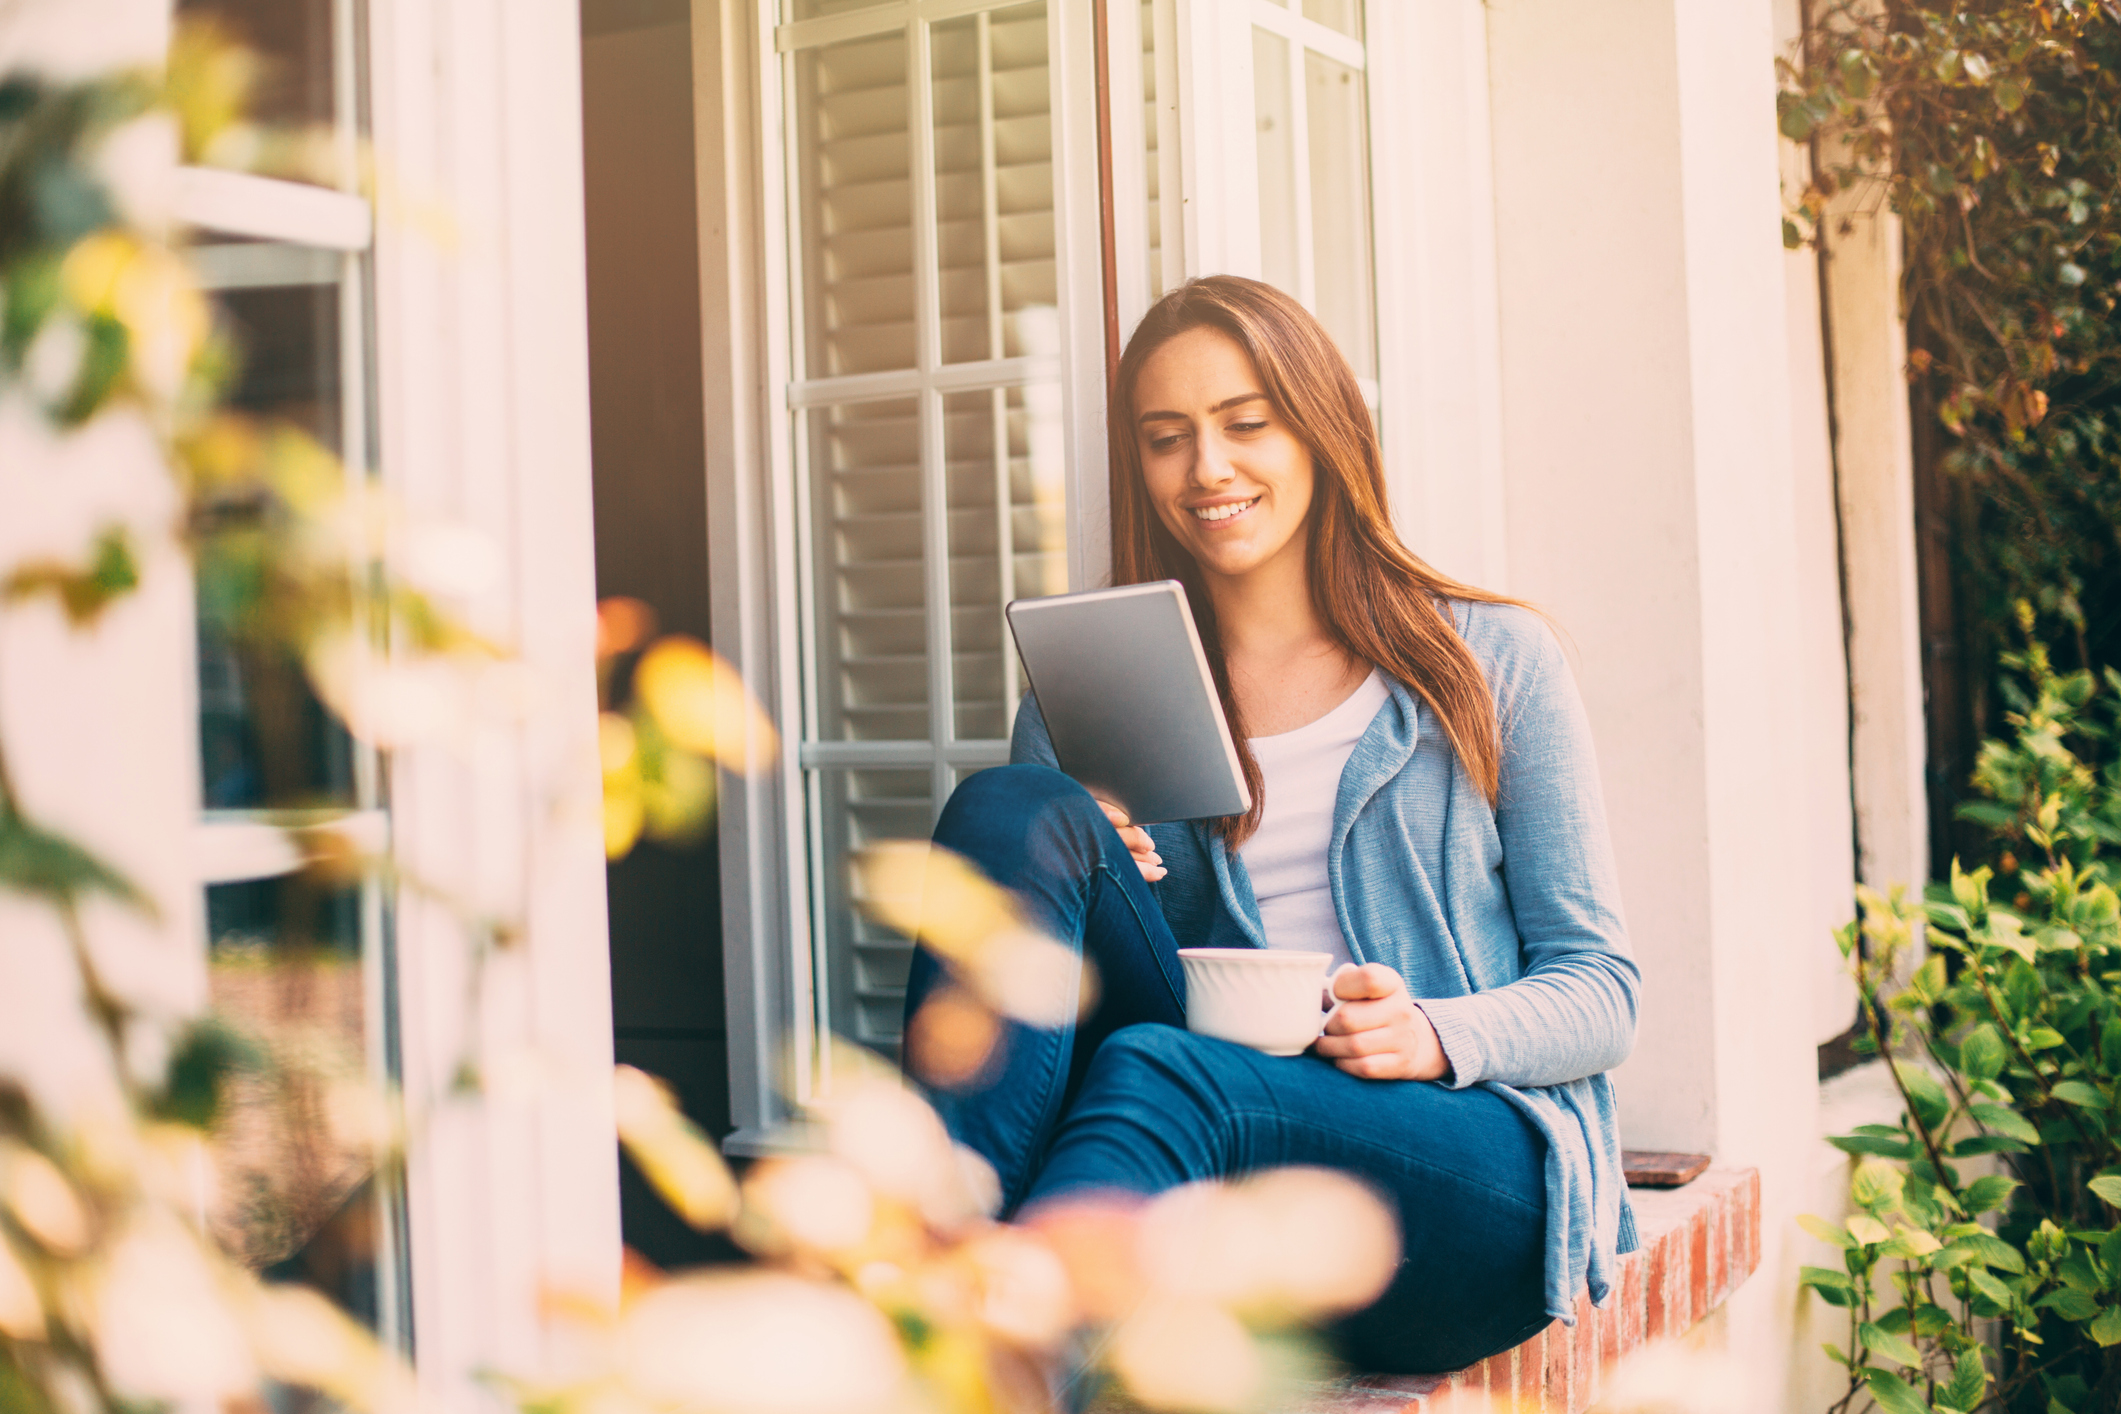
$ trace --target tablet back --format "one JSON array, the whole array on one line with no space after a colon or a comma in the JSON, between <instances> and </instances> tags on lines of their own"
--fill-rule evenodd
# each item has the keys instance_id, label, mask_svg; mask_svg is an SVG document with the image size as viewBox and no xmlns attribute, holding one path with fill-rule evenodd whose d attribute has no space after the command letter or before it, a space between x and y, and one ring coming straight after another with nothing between
<instances>
[{"instance_id":1,"label":"tablet back","mask_svg":"<svg viewBox=\"0 0 2121 1414\"><path fill-rule=\"evenodd\" d=\"M1119 805L1139 824L1242 814L1250 808L1250 797L1182 586L1174 580L1013 602L1006 614L1062 770L1100 797Z\"/></svg>"}]
</instances>

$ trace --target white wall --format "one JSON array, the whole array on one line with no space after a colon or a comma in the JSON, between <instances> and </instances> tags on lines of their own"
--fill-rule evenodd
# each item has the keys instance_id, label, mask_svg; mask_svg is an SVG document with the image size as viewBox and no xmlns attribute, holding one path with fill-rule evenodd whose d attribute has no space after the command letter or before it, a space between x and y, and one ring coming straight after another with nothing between
<instances>
[{"instance_id":1,"label":"white wall","mask_svg":"<svg viewBox=\"0 0 2121 1414\"><path fill-rule=\"evenodd\" d=\"M1733 1299L1727 1330L1765 1408L1778 1406L1790 1359L1796 1254L1787 1240L1807 1190L1816 1127L1822 885L1817 833L1847 834L1847 815L1819 820L1836 774L1824 722L1839 628L1823 611L1821 462L1815 425L1801 447L1780 218L1771 0L1620 0L1593 8L1553 0L1494 0L1488 11L1509 565L1513 590L1551 609L1577 640L1580 679L1598 738L1633 939L1645 974L1643 1027L1635 1058L1619 1074L1625 1143L1703 1151L1762 1170L1764 1255L1761 1273Z\"/></svg>"}]
</instances>

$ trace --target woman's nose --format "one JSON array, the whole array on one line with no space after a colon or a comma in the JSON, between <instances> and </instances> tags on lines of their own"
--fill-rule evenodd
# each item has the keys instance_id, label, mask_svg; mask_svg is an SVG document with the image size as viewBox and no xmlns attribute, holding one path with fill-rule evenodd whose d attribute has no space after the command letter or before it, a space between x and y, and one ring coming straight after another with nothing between
<instances>
[{"instance_id":1,"label":"woman's nose","mask_svg":"<svg viewBox=\"0 0 2121 1414\"><path fill-rule=\"evenodd\" d=\"M1197 451L1192 469L1193 481L1204 487L1213 487L1227 483L1235 477L1235 471L1223 448L1212 438L1202 438L1197 444Z\"/></svg>"}]
</instances>

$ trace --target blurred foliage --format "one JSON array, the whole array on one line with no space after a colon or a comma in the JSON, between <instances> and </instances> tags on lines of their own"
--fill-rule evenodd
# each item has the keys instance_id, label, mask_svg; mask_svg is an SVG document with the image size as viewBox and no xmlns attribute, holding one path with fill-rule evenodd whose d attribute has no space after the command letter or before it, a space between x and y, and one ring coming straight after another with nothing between
<instances>
[{"instance_id":1,"label":"blurred foliage","mask_svg":"<svg viewBox=\"0 0 2121 1414\"><path fill-rule=\"evenodd\" d=\"M1986 1408L2042 1414L2089 1414L2121 1407L2121 901L2114 861L2121 842L2121 673L2057 672L2034 640L2008 661L2012 738L1984 743L1976 784L1985 799L1963 808L1995 833L1997 858L1934 889L1925 908L1866 892L1860 918L1837 937L1858 981L1873 1051L1884 1047L1904 1106L1898 1125L1866 1125L1831 1142L1860 1159L1851 1189L1853 1215L1840 1225L1805 1218L1807 1229L1842 1251L1841 1267L1805 1267L1802 1283L1850 1313L1847 1345L1828 1348L1852 1373L1844 1410L1862 1392L1889 1414ZM1928 955L1908 972L1916 929L1922 928Z\"/></svg>"},{"instance_id":2,"label":"blurred foliage","mask_svg":"<svg viewBox=\"0 0 2121 1414\"><path fill-rule=\"evenodd\" d=\"M1979 0L1946 6L1895 0L1831 0L1813 5L1796 61L1782 64L1781 131L1812 150L1812 183L1784 225L1789 244L1834 233L1851 212L1889 207L1900 215L1905 243L1904 300L1917 409L1934 409L1944 470L1959 490L1949 518L1964 661L1990 664L2010 641L2013 606L2022 599L2037 608L2042 636L2070 646L2076 668L2121 663L2121 247L2121 6L2110 0ZM1976 730L1997 729L1977 703Z\"/></svg>"}]
</instances>

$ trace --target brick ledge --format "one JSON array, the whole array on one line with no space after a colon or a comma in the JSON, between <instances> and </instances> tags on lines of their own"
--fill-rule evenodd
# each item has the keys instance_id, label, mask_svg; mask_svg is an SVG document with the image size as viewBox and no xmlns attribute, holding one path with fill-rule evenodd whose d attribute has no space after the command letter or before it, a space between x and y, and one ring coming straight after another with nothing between
<instances>
[{"instance_id":1,"label":"brick ledge","mask_svg":"<svg viewBox=\"0 0 2121 1414\"><path fill-rule=\"evenodd\" d=\"M1592 1308L1587 1295L1579 1296L1574 1329L1556 1321L1528 1342L1448 1376L1363 1376L1316 1389L1291 1414L1443 1414L1449 1410L1486 1408L1490 1400L1532 1414L1584 1414L1601 1394L1615 1362L1651 1341L1686 1331L1723 1303L1757 1268L1761 1254L1759 1177L1756 1169L1710 1169L1689 1184L1670 1190L1631 1189L1642 1247L1620 1260L1615 1292L1605 1309Z\"/></svg>"}]
</instances>

